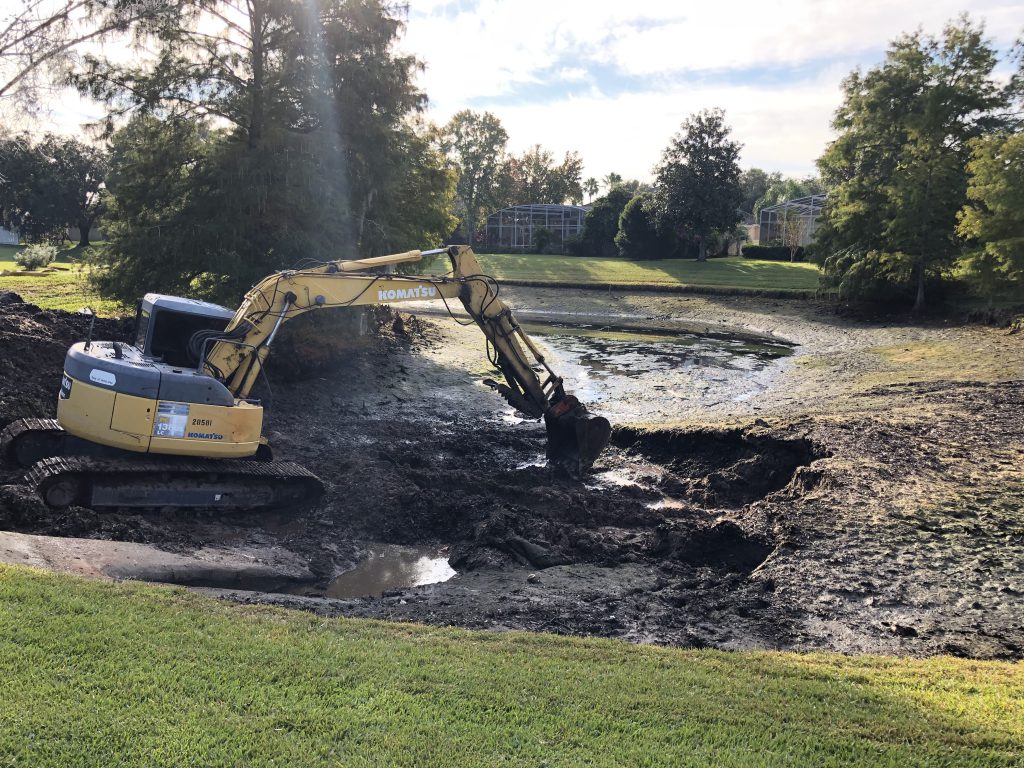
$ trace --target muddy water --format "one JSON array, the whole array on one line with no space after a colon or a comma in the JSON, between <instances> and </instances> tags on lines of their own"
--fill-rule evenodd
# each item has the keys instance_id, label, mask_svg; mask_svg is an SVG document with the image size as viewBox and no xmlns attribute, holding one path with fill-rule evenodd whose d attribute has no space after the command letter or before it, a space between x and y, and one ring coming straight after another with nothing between
<instances>
[{"instance_id":1,"label":"muddy water","mask_svg":"<svg viewBox=\"0 0 1024 768\"><path fill-rule=\"evenodd\" d=\"M551 324L524 324L524 328L544 350L552 366L565 379L567 386L579 399L615 422L642 421L684 416L685 412L750 399L766 389L771 378L781 372L783 360L792 354L792 347L767 338L701 335L687 332L639 331L598 326Z\"/></svg>"},{"instance_id":2,"label":"muddy water","mask_svg":"<svg viewBox=\"0 0 1024 768\"><path fill-rule=\"evenodd\" d=\"M456 575L456 571L449 566L447 551L435 546L405 546L376 544L370 546L367 556L354 568L335 578L322 593L323 596L337 598L352 598L368 596L380 597L384 592L446 581Z\"/></svg>"}]
</instances>

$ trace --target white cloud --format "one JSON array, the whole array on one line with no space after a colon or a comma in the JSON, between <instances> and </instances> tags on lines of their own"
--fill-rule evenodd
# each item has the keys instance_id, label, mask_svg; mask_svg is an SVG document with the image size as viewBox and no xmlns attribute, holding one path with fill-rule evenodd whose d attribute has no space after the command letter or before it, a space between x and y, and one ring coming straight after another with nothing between
<instances>
[{"instance_id":1,"label":"white cloud","mask_svg":"<svg viewBox=\"0 0 1024 768\"><path fill-rule=\"evenodd\" d=\"M814 172L813 162L830 137L829 119L839 101L839 90L831 84L812 81L783 87L765 88L751 86L678 88L622 95L617 97L595 96L567 99L554 104L537 105L525 104L500 109L500 117L510 135L510 149L517 152L538 141L558 153L578 149L586 164L585 174L600 177L613 170L628 178L649 179L663 149L688 115L711 104L724 108L735 139L744 144L741 161L744 166L756 166L798 175Z\"/></svg>"},{"instance_id":2,"label":"white cloud","mask_svg":"<svg viewBox=\"0 0 1024 768\"><path fill-rule=\"evenodd\" d=\"M723 106L737 138L744 143L743 164L808 174L830 137L829 119L840 100L839 81L855 64L872 65L871 57L899 34L919 27L934 33L963 10L963 0L914 0L898 3L875 0L789 0L706 3L636 0L631 3L572 0L481 0L446 3L435 0L413 0L404 47L428 63L420 84L431 97L433 117L442 122L457 110L512 93L529 92L532 85L550 86L542 103L520 98L512 104L488 107L505 123L514 150L539 142L559 152L578 148L593 176L614 171L646 179L671 135L687 115L704 107ZM975 19L985 19L989 36L1006 48L1024 27L1024 1L974 0L970 10ZM743 84L758 69L795 67L825 61L824 70L790 82L766 87ZM592 79L589 96L551 100L551 86ZM619 94L599 78L610 70L643 82L629 93ZM726 84L711 86L703 82L710 71Z\"/></svg>"},{"instance_id":3,"label":"white cloud","mask_svg":"<svg viewBox=\"0 0 1024 768\"><path fill-rule=\"evenodd\" d=\"M562 81L569 82L576 82L584 80L589 76L587 70L581 67L566 67L559 70L557 74L557 78Z\"/></svg>"},{"instance_id":4,"label":"white cloud","mask_svg":"<svg viewBox=\"0 0 1024 768\"><path fill-rule=\"evenodd\" d=\"M874 0L776 0L772 3L642 0L626 3L597 0L412 0L407 31L401 45L429 65L420 82L431 98L431 117L442 123L455 111L514 93L545 89L544 102L521 97L489 108L505 123L514 152L539 142L557 152L580 150L588 175L601 176L612 170L629 177L647 178L669 139L687 115L704 107L724 107L736 138L744 143L743 164L799 174L810 172L830 136L829 121L840 99L839 81L857 62L865 66L895 35L921 26L932 33L961 11L963 0L913 0L897 3ZM986 20L989 36L1005 47L1024 29L1024 0L972 0L971 14ZM102 117L102 108L70 92L58 99L46 129L77 133L80 123ZM824 70L809 74L805 66L797 80L767 86L750 84L750 73L762 68L792 67L825 61ZM641 83L627 93L600 78L610 70ZM141 54L113 42L106 52L122 58ZM552 99L560 86L577 94Z\"/></svg>"}]
</instances>

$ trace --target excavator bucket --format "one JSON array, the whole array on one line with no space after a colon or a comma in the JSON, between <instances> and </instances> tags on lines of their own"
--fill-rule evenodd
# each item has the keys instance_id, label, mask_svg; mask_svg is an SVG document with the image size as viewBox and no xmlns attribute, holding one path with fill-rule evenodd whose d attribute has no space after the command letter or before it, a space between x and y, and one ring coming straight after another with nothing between
<instances>
[{"instance_id":1,"label":"excavator bucket","mask_svg":"<svg viewBox=\"0 0 1024 768\"><path fill-rule=\"evenodd\" d=\"M577 475L588 470L610 441L611 433L611 425L606 418L592 414L572 396L567 396L560 404L563 408L556 408L544 416L548 439L547 456L550 461Z\"/></svg>"}]
</instances>

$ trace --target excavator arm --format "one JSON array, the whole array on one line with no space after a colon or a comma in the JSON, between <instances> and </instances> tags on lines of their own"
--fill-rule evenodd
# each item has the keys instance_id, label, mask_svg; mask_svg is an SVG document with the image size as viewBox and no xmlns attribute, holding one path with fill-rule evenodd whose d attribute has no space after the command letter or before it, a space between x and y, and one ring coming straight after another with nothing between
<instances>
[{"instance_id":1,"label":"excavator arm","mask_svg":"<svg viewBox=\"0 0 1024 768\"><path fill-rule=\"evenodd\" d=\"M189 344L205 371L223 381L236 398L248 398L282 323L307 312L332 308L426 300L458 300L486 336L491 360L502 373L505 383L486 381L519 411L533 418L544 418L548 435L548 458L575 473L590 467L609 441L611 429L607 419L591 414L575 397L564 392L563 383L499 297L496 281L483 273L471 248L455 246L435 251L414 251L376 258L330 262L303 269L288 270L267 277L250 290L224 331L203 331L194 335ZM412 262L440 253L447 254L453 270L445 276L416 276L370 272L381 267Z\"/></svg>"}]
</instances>

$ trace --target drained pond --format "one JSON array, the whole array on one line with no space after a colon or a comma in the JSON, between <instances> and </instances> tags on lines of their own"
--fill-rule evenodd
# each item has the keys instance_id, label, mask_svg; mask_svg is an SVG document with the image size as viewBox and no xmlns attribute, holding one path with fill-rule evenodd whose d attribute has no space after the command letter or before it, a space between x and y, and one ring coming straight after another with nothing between
<instances>
[{"instance_id":1,"label":"drained pond","mask_svg":"<svg viewBox=\"0 0 1024 768\"><path fill-rule=\"evenodd\" d=\"M707 334L588 325L526 323L523 327L545 352L551 365L564 378L567 387L582 401L615 422L657 419L672 415L681 416L690 410L744 401L765 390L770 379L781 370L781 362L793 354L793 347L772 338L749 335ZM661 397L651 398L651 392L660 393Z\"/></svg>"}]
</instances>

